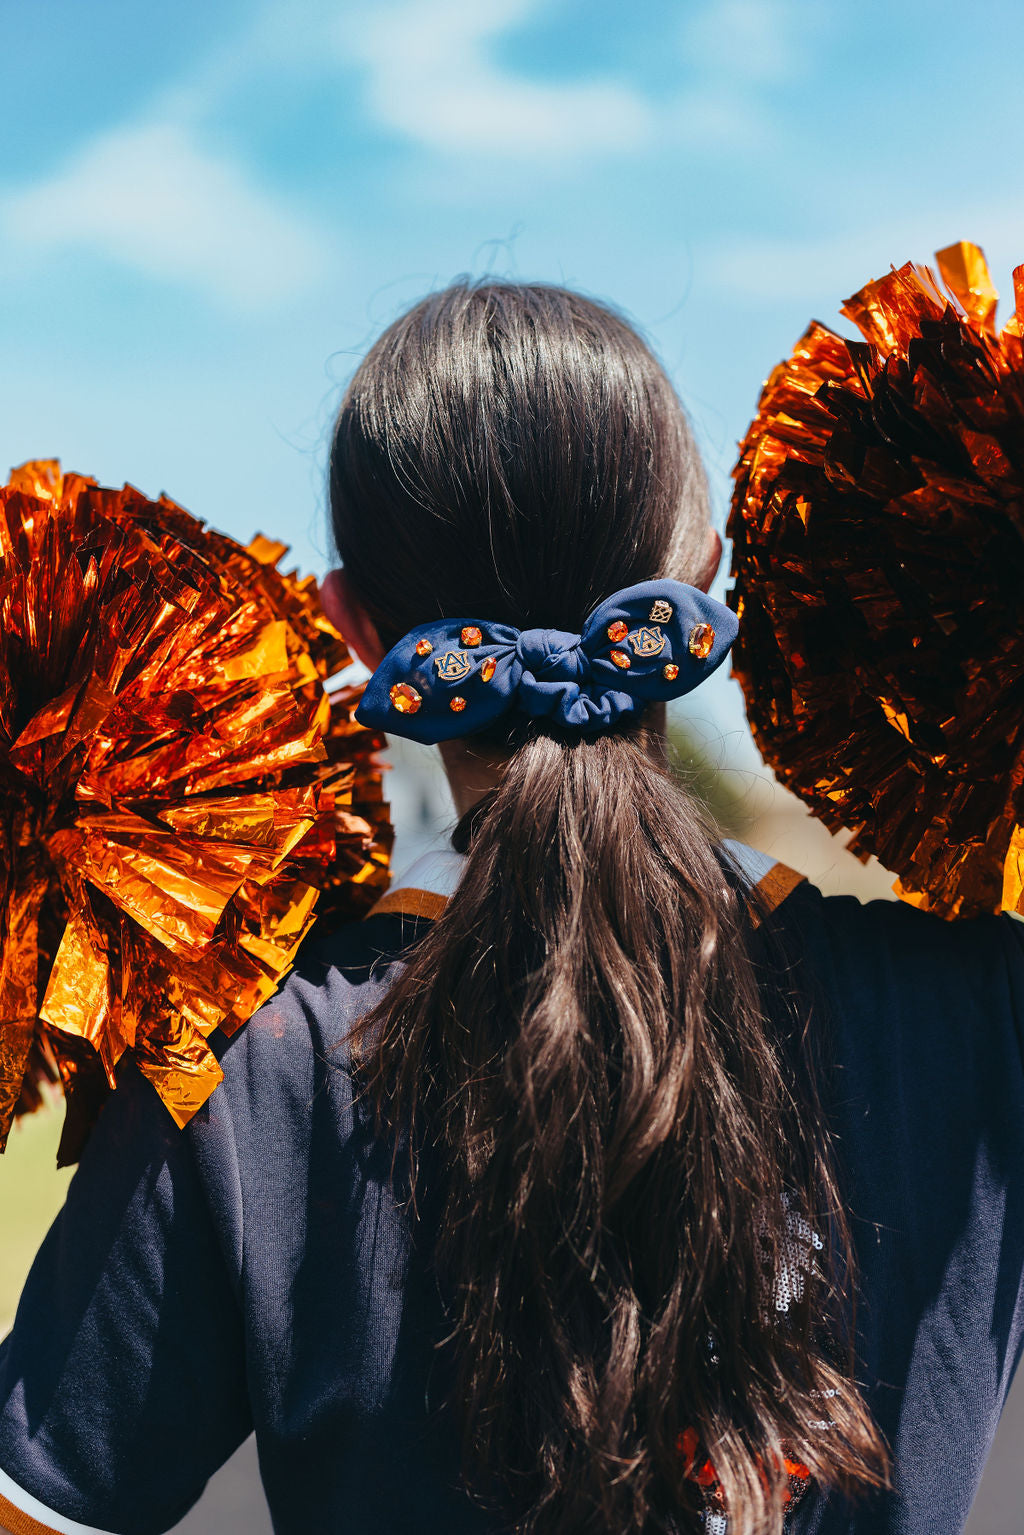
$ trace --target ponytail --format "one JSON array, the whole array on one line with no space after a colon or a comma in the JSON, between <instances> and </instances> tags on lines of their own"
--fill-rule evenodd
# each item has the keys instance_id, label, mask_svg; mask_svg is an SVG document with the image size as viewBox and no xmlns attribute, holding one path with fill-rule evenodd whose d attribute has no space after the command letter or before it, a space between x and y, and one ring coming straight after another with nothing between
<instances>
[{"instance_id":1,"label":"ponytail","mask_svg":"<svg viewBox=\"0 0 1024 1535\"><path fill-rule=\"evenodd\" d=\"M727 1507L733 1535L780 1529L789 1456L824 1484L853 1493L885 1482L885 1452L851 1372L853 1263L803 1023L765 958L766 924L753 931L749 901L692 798L673 782L644 728L579 740L535 724L491 745L505 764L499 785L458 828L468 859L460 887L354 1041L358 1071L411 1161L412 1194L429 1182L440 1219L435 1261L450 1320L446 1341L469 1487L519 1535L641 1535L698 1528L701 1509ZM331 506L336 541L350 580L386 649L418 625L469 612L497 624L580 632L587 615L612 592L658 576L699 582L708 544L707 488L684 413L665 373L634 330L615 312L567 290L534 284L460 283L426 299L391 325L359 366L340 411L331 455Z\"/></svg>"},{"instance_id":2,"label":"ponytail","mask_svg":"<svg viewBox=\"0 0 1024 1535\"><path fill-rule=\"evenodd\" d=\"M364 1074L388 1123L411 1130L414 1187L425 1138L440 1179L443 1211L436 1261L450 1310L454 1390L469 1484L529 1533L669 1531L704 1505L682 1447L690 1430L710 1458L737 1535L769 1528L786 1488L785 1456L795 1454L821 1482L848 1489L881 1480L882 1449L855 1386L821 1346L814 1329L829 1294L826 1257L781 1326L771 1291L796 1221L842 1227L833 1182L755 981L744 896L718 860L697 804L654 761L643 731L582 742L534 732L514 752L491 804L476 816L461 885L357 1040Z\"/></svg>"}]
</instances>

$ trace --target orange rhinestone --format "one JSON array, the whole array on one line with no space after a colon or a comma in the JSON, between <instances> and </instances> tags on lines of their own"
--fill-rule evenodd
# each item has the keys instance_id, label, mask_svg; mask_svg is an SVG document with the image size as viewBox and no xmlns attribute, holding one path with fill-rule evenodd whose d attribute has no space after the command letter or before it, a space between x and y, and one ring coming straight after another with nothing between
<instances>
[{"instance_id":1,"label":"orange rhinestone","mask_svg":"<svg viewBox=\"0 0 1024 1535\"><path fill-rule=\"evenodd\" d=\"M715 632L712 626L708 624L698 624L691 630L688 641L688 648L691 654L697 658L703 660L710 654L715 638Z\"/></svg>"},{"instance_id":2,"label":"orange rhinestone","mask_svg":"<svg viewBox=\"0 0 1024 1535\"><path fill-rule=\"evenodd\" d=\"M414 714L420 709L422 701L421 696L417 690L405 682L393 685L389 694L392 705L397 712L404 714Z\"/></svg>"},{"instance_id":3,"label":"orange rhinestone","mask_svg":"<svg viewBox=\"0 0 1024 1535\"><path fill-rule=\"evenodd\" d=\"M417 655L423 657L429 656L433 652L433 647L430 641L424 638L417 642L415 649Z\"/></svg>"},{"instance_id":4,"label":"orange rhinestone","mask_svg":"<svg viewBox=\"0 0 1024 1535\"><path fill-rule=\"evenodd\" d=\"M467 707L467 701L463 696L455 695L450 701L449 705L451 712L460 713Z\"/></svg>"},{"instance_id":5,"label":"orange rhinestone","mask_svg":"<svg viewBox=\"0 0 1024 1535\"><path fill-rule=\"evenodd\" d=\"M467 626L462 629L461 634L461 644L468 648L479 646L482 641L482 634L480 629L475 626Z\"/></svg>"},{"instance_id":6,"label":"orange rhinestone","mask_svg":"<svg viewBox=\"0 0 1024 1535\"><path fill-rule=\"evenodd\" d=\"M631 663L629 655L620 649L612 649L610 653L610 658L615 665L621 669L629 669Z\"/></svg>"},{"instance_id":7,"label":"orange rhinestone","mask_svg":"<svg viewBox=\"0 0 1024 1535\"><path fill-rule=\"evenodd\" d=\"M615 643L620 642L626 638L628 633L628 628L627 624L621 621L615 621L608 626L607 631L607 635L610 640Z\"/></svg>"},{"instance_id":8,"label":"orange rhinestone","mask_svg":"<svg viewBox=\"0 0 1024 1535\"><path fill-rule=\"evenodd\" d=\"M679 667L674 663L668 663L664 665L662 670L664 678L669 681L674 681L678 678L679 672Z\"/></svg>"},{"instance_id":9,"label":"orange rhinestone","mask_svg":"<svg viewBox=\"0 0 1024 1535\"><path fill-rule=\"evenodd\" d=\"M496 660L492 657L488 657L482 663L480 675L483 682L488 683L494 676L496 669Z\"/></svg>"}]
</instances>

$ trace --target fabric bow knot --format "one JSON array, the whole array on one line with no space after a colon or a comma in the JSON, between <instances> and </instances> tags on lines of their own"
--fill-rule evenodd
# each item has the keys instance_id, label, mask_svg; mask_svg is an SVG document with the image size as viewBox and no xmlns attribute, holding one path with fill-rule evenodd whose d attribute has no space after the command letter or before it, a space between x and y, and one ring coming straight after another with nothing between
<instances>
[{"instance_id":1,"label":"fabric bow knot","mask_svg":"<svg viewBox=\"0 0 1024 1535\"><path fill-rule=\"evenodd\" d=\"M429 744L483 730L511 709L585 735L603 732L652 703L684 695L711 674L725 658L738 632L735 613L699 589L670 579L641 582L606 599L589 615L581 634L554 629L526 629L471 619L441 620L419 626L397 642L370 679L356 715L360 723Z\"/></svg>"}]
</instances>

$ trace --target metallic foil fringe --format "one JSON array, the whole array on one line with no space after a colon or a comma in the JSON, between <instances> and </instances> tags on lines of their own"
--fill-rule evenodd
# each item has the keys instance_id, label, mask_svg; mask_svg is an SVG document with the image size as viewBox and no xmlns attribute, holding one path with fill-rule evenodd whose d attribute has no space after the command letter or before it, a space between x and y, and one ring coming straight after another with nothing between
<instances>
[{"instance_id":1,"label":"metallic foil fringe","mask_svg":"<svg viewBox=\"0 0 1024 1535\"><path fill-rule=\"evenodd\" d=\"M778 775L832 829L852 829L851 849L864 859L872 853L896 875L901 898L948 916L1024 908L1024 360L1024 265L1014 271L1016 311L1000 333L994 324L997 298L980 248L963 242L937 253L938 274L910 263L862 289L841 308L866 339L853 342L815 322L767 381L740 453L728 532L734 541L732 605L742 620L733 660L759 750Z\"/></svg>"},{"instance_id":2,"label":"metallic foil fringe","mask_svg":"<svg viewBox=\"0 0 1024 1535\"><path fill-rule=\"evenodd\" d=\"M38 1106L46 1080L62 1084L68 1105L59 1161L73 1162L125 1056L131 1056L181 1126L208 1097L223 1076L207 1040L216 1028L230 1035L275 991L315 918L361 916L387 885L391 830L375 753L385 742L353 721L359 687L327 694L325 682L350 662L344 642L319 610L316 583L276 569L287 547L258 536L247 548L211 530L165 498L152 502L130 486L114 491L43 460L23 465L0 491L0 1146L15 1115Z\"/></svg>"}]
</instances>

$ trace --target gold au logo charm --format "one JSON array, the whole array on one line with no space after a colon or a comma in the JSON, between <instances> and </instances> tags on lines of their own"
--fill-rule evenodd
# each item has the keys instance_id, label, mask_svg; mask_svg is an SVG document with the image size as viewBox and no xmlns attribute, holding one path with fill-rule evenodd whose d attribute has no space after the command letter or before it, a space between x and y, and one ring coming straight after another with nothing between
<instances>
[{"instance_id":1,"label":"gold au logo charm","mask_svg":"<svg viewBox=\"0 0 1024 1535\"><path fill-rule=\"evenodd\" d=\"M644 626L629 634L629 641L636 655L643 658L653 657L661 654L665 647L666 641L665 637L657 626Z\"/></svg>"},{"instance_id":2,"label":"gold au logo charm","mask_svg":"<svg viewBox=\"0 0 1024 1535\"><path fill-rule=\"evenodd\" d=\"M471 667L469 656L465 652L459 651L449 651L435 658L435 664L439 678L447 682L457 682L469 674Z\"/></svg>"},{"instance_id":3,"label":"gold au logo charm","mask_svg":"<svg viewBox=\"0 0 1024 1535\"><path fill-rule=\"evenodd\" d=\"M658 599L653 604L648 615L651 622L660 624L669 622L674 614L671 604L663 599Z\"/></svg>"}]
</instances>

